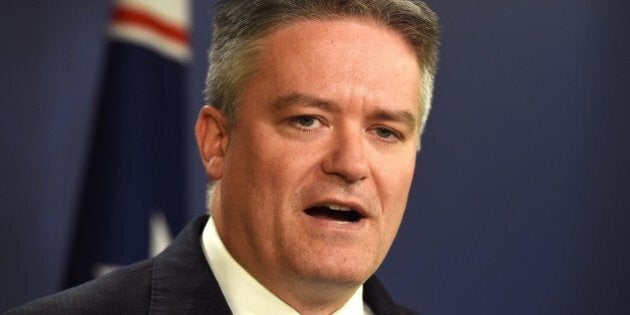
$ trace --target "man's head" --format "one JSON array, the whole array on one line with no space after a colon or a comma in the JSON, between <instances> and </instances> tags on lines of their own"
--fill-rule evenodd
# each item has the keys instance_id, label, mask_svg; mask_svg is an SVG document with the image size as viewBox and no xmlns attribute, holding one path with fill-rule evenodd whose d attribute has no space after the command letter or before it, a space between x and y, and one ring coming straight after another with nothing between
<instances>
[{"instance_id":1,"label":"man's head","mask_svg":"<svg viewBox=\"0 0 630 315\"><path fill-rule=\"evenodd\" d=\"M427 88L435 70L437 26L434 15L425 7L406 1L233 1L219 6L208 91L211 105L202 108L196 130L201 156L209 176L216 184L211 201L213 217L220 235L229 252L252 275L275 294L297 309L338 306L378 268L390 247L402 219L413 175L419 138L428 104L419 105L418 95L428 102ZM412 28L424 42L422 50L400 30ZM254 41L249 46L231 36L239 36ZM385 17L397 20L398 29L384 21Z\"/></svg>"}]
</instances>

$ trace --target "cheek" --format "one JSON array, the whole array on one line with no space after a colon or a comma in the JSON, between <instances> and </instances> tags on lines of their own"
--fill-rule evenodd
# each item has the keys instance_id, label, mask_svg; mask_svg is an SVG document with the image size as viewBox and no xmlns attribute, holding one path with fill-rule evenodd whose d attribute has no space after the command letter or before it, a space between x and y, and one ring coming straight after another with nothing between
<instances>
[{"instance_id":1,"label":"cheek","mask_svg":"<svg viewBox=\"0 0 630 315\"><path fill-rule=\"evenodd\" d=\"M406 208L414 171L415 157L412 163L410 158L397 160L406 160L406 163L387 163L388 167L382 167L378 177L376 177L378 193L381 201L383 214L386 233L392 239L388 239L388 243L392 241L400 225Z\"/></svg>"},{"instance_id":2,"label":"cheek","mask_svg":"<svg viewBox=\"0 0 630 315\"><path fill-rule=\"evenodd\" d=\"M317 164L316 152L311 152L304 144L288 142L272 131L263 130L258 132L252 137L240 137L253 140L241 143L235 143L233 157L239 160L231 167L234 174L238 174L241 178L241 185L249 187L249 193L257 195L259 199L269 202L277 206L291 196Z\"/></svg>"},{"instance_id":3,"label":"cheek","mask_svg":"<svg viewBox=\"0 0 630 315\"><path fill-rule=\"evenodd\" d=\"M415 165L415 159L405 158L407 159L397 159L389 163L381 163L379 170L375 175L382 200L386 200L393 205L400 205L404 206L408 197L413 177Z\"/></svg>"},{"instance_id":4,"label":"cheek","mask_svg":"<svg viewBox=\"0 0 630 315\"><path fill-rule=\"evenodd\" d=\"M262 147L259 147L259 151L265 153L263 158L268 166L267 172L271 173L275 177L285 180L286 183L299 181L303 177L319 165L321 154L325 146L325 142L309 142L307 143L294 140L288 139L278 131L274 130L269 133L267 141L263 144L259 142Z\"/></svg>"}]
</instances>

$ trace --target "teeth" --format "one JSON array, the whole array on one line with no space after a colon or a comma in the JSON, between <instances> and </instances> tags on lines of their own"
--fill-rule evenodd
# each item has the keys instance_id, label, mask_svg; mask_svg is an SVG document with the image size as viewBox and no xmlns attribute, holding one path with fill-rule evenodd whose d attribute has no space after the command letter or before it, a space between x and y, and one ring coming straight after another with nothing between
<instances>
[{"instance_id":1,"label":"teeth","mask_svg":"<svg viewBox=\"0 0 630 315\"><path fill-rule=\"evenodd\" d=\"M341 211L349 211L353 209L345 207L344 207L337 205L326 205L324 206L332 210Z\"/></svg>"}]
</instances>

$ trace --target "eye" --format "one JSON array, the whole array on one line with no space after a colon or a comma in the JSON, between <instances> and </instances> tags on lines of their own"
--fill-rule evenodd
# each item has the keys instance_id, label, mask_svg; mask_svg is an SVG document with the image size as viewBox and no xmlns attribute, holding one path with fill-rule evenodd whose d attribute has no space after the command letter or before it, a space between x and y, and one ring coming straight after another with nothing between
<instances>
[{"instance_id":1,"label":"eye","mask_svg":"<svg viewBox=\"0 0 630 315\"><path fill-rule=\"evenodd\" d=\"M374 130L375 135L382 140L388 142L396 142L401 140L403 138L398 133L388 128L382 127L375 127Z\"/></svg>"},{"instance_id":2,"label":"eye","mask_svg":"<svg viewBox=\"0 0 630 315\"><path fill-rule=\"evenodd\" d=\"M319 119L317 117L313 116L305 115L301 115L303 116L297 116L291 119L291 121L297 128L305 130L311 130L317 128L321 123Z\"/></svg>"},{"instance_id":3,"label":"eye","mask_svg":"<svg viewBox=\"0 0 630 315\"><path fill-rule=\"evenodd\" d=\"M392 131L384 128L378 128L377 127L376 132L379 137L385 138L389 138L394 135Z\"/></svg>"}]
</instances>

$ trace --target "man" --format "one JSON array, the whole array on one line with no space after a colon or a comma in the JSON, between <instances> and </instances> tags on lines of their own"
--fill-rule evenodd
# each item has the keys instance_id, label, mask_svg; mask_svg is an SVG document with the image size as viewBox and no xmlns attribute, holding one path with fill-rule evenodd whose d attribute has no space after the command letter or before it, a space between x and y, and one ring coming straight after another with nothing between
<instances>
[{"instance_id":1,"label":"man","mask_svg":"<svg viewBox=\"0 0 630 315\"><path fill-rule=\"evenodd\" d=\"M437 57L437 19L424 3L410 0L238 0L230 0L218 3L206 93L208 105L202 108L196 126L196 137L205 170L214 183L207 198L213 216L196 219L160 256L119 270L81 286L30 303L11 312L18 313L40 312L66 314L80 313L253 314L399 314L407 311L396 305L373 276L390 247L404 214L422 132L429 110Z\"/></svg>"}]
</instances>

